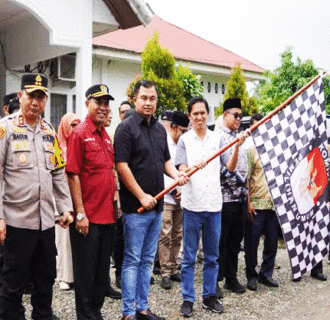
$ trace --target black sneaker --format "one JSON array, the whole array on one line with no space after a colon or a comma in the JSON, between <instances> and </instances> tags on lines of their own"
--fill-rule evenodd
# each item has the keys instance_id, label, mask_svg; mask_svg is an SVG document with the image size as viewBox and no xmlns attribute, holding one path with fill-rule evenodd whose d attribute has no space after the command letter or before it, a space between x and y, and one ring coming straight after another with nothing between
<instances>
[{"instance_id":1,"label":"black sneaker","mask_svg":"<svg viewBox=\"0 0 330 320\"><path fill-rule=\"evenodd\" d=\"M224 310L224 308L222 304L216 297L217 296L209 296L203 299L203 305L202 305L204 309L208 309L212 311L213 312L218 313L222 313Z\"/></svg>"},{"instance_id":2,"label":"black sneaker","mask_svg":"<svg viewBox=\"0 0 330 320\"><path fill-rule=\"evenodd\" d=\"M144 314L137 311L136 314L136 320L165 320L165 318L161 317L158 316L151 312L149 308L147 311L147 315Z\"/></svg>"},{"instance_id":3,"label":"black sneaker","mask_svg":"<svg viewBox=\"0 0 330 320\"><path fill-rule=\"evenodd\" d=\"M189 301L183 301L183 302L180 309L180 314L185 317L190 317L192 315L193 311L193 302Z\"/></svg>"},{"instance_id":4,"label":"black sneaker","mask_svg":"<svg viewBox=\"0 0 330 320\"><path fill-rule=\"evenodd\" d=\"M167 290L171 289L171 284L172 286L170 278L167 276L166 276L162 278L161 282L161 286L162 288Z\"/></svg>"}]
</instances>

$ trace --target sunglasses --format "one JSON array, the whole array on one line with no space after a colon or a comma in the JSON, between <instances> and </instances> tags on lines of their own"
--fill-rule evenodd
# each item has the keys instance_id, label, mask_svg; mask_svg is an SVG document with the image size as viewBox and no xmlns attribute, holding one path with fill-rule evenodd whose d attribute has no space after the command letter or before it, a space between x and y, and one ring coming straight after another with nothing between
<instances>
[{"instance_id":1,"label":"sunglasses","mask_svg":"<svg viewBox=\"0 0 330 320\"><path fill-rule=\"evenodd\" d=\"M236 120L237 118L242 119L243 118L243 114L241 113L231 113L227 112L232 115L233 115Z\"/></svg>"}]
</instances>

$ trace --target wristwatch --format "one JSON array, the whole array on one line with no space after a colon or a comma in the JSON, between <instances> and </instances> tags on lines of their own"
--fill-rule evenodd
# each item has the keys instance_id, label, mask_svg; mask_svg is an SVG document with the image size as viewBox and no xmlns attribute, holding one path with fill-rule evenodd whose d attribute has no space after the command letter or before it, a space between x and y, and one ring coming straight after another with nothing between
<instances>
[{"instance_id":1,"label":"wristwatch","mask_svg":"<svg viewBox=\"0 0 330 320\"><path fill-rule=\"evenodd\" d=\"M80 221L86 217L86 214L84 213L78 213L76 214L76 218L79 222Z\"/></svg>"}]
</instances>

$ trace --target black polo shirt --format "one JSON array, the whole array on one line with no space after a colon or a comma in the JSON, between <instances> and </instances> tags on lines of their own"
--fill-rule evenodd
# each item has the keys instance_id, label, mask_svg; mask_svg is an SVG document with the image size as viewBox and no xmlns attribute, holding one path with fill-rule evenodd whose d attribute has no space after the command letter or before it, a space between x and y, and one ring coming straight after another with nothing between
<instances>
[{"instance_id":1,"label":"black polo shirt","mask_svg":"<svg viewBox=\"0 0 330 320\"><path fill-rule=\"evenodd\" d=\"M164 189L164 165L166 161L170 160L170 155L167 143L167 135L163 126L152 116L149 127L145 118L142 117L135 111L132 116L123 121L117 128L114 141L115 159L116 162L127 162L137 182L145 193L155 196ZM120 198L122 211L126 213L136 213L141 204L139 200L131 193L121 181L120 184ZM163 198L158 201L156 206L152 210L163 211Z\"/></svg>"}]
</instances>

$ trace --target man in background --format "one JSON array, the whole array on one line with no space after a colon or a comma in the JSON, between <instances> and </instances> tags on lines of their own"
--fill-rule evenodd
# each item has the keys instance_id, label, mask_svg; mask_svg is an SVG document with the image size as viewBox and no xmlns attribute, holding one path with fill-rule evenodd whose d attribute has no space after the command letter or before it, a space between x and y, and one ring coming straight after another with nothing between
<instances>
[{"instance_id":1,"label":"man in background","mask_svg":"<svg viewBox=\"0 0 330 320\"><path fill-rule=\"evenodd\" d=\"M177 260L182 240L182 209L180 204L181 194L181 188L177 187L164 197L164 209L162 213L162 224L158 247L159 257L161 272L161 287L165 289L171 289L171 281L181 282L181 275L177 267ZM178 111L174 111L171 123L171 130L167 134L167 141L172 162L174 163L176 155L176 148L179 137L186 131L189 124L189 120L188 116ZM168 187L175 181L166 175L164 175L165 187Z\"/></svg>"},{"instance_id":2,"label":"man in background","mask_svg":"<svg viewBox=\"0 0 330 320\"><path fill-rule=\"evenodd\" d=\"M270 287L278 287L278 282L272 278L277 250L277 240L279 229L279 225L270 193L268 189L268 185L255 145L251 144L247 151L248 167L248 218L246 221L244 243L246 268L247 286L248 290L256 291L258 286L258 282ZM262 231L265 236L264 240L263 259L259 272L255 271L258 264L258 248ZM261 114L256 114L251 117L250 127L262 119Z\"/></svg>"},{"instance_id":3,"label":"man in background","mask_svg":"<svg viewBox=\"0 0 330 320\"><path fill-rule=\"evenodd\" d=\"M8 112L10 102L15 98L17 98L17 93L13 93L6 95L3 99L3 108L4 116L10 115L9 114L9 110Z\"/></svg>"},{"instance_id":4,"label":"man in background","mask_svg":"<svg viewBox=\"0 0 330 320\"><path fill-rule=\"evenodd\" d=\"M131 109L133 108L130 102L128 101L124 101L120 104L119 111L119 116L121 121L123 121L125 117L126 112Z\"/></svg>"},{"instance_id":5,"label":"man in background","mask_svg":"<svg viewBox=\"0 0 330 320\"><path fill-rule=\"evenodd\" d=\"M230 148L220 155L221 166L221 185L223 197L222 222L222 230L219 249L219 270L218 281L226 280L224 287L227 289L237 293L241 293L245 292L245 287L239 283L237 277L238 259L238 255L240 251L240 245L244 235L245 221L247 213L247 174L248 170L247 165L246 144L242 144L238 150L234 147ZM220 148L224 147L234 140L239 135L238 129L243 118L240 99L232 98L226 100L223 105L223 126L220 126ZM233 169L232 162L238 164Z\"/></svg>"}]
</instances>

